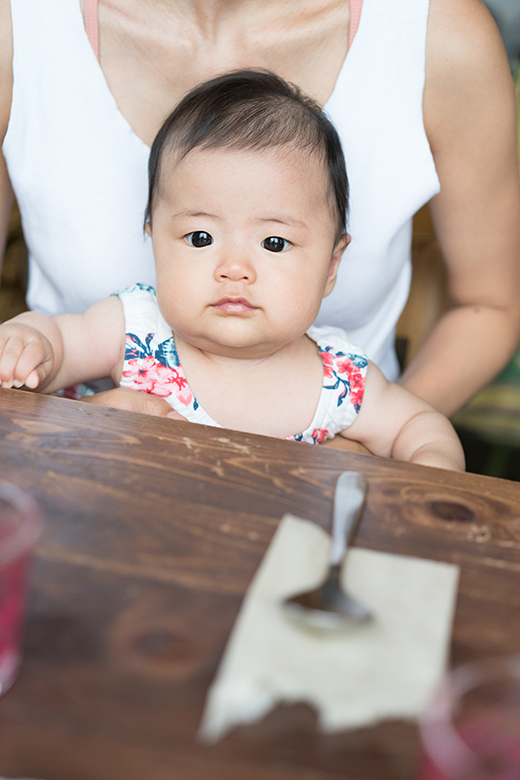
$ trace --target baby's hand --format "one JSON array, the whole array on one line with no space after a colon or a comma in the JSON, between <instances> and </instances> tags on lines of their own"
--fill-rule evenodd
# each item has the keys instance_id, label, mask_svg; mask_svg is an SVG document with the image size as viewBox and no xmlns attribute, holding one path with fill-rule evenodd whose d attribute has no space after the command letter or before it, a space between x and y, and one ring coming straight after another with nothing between
<instances>
[{"instance_id":1,"label":"baby's hand","mask_svg":"<svg viewBox=\"0 0 520 780\"><path fill-rule=\"evenodd\" d=\"M54 353L50 341L38 330L28 325L12 322L7 322L0 325L0 382L2 387L10 388L12 387L19 388L24 385L30 389L35 389L44 380L48 377L52 370L54 362Z\"/></svg>"}]
</instances>

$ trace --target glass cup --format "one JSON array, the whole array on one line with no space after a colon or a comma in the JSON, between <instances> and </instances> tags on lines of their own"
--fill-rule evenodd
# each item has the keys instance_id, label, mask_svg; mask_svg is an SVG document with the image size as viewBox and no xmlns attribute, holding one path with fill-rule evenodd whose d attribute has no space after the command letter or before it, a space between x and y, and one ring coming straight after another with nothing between
<instances>
[{"instance_id":1,"label":"glass cup","mask_svg":"<svg viewBox=\"0 0 520 780\"><path fill-rule=\"evenodd\" d=\"M15 678L19 667L21 654L21 642L25 602L27 573L32 549L42 530L42 520L37 504L31 496L8 482L0 480L0 696L11 685Z\"/></svg>"},{"instance_id":2,"label":"glass cup","mask_svg":"<svg viewBox=\"0 0 520 780\"><path fill-rule=\"evenodd\" d=\"M520 654L471 663L460 667L448 675L420 723L420 729L424 756L419 780L520 780Z\"/></svg>"}]
</instances>

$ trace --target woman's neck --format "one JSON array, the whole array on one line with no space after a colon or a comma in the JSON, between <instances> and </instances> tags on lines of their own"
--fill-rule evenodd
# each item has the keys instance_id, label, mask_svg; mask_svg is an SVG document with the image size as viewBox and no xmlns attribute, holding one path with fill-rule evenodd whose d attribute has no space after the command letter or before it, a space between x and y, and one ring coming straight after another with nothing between
<instances>
[{"instance_id":1,"label":"woman's neck","mask_svg":"<svg viewBox=\"0 0 520 780\"><path fill-rule=\"evenodd\" d=\"M166 23L183 23L198 30L202 37L211 39L222 33L222 27L238 25L246 19L271 20L278 25L281 19L285 19L288 25L297 23L304 19L320 18L324 14L348 11L348 0L284 0L283 4L278 0L151 0L145 4L140 0L99 0L100 12L107 11L122 14L129 19L142 17L144 22L152 16L156 19L163 18ZM83 9L85 0L79 0Z\"/></svg>"},{"instance_id":2,"label":"woman's neck","mask_svg":"<svg viewBox=\"0 0 520 780\"><path fill-rule=\"evenodd\" d=\"M268 68L295 84L323 104L329 99L346 56L349 25L349 6L347 0L207 0L151 0L145 4L142 0L99 0L99 58L108 86L121 112L135 132L145 143L150 144L172 107L194 86L225 71L241 68Z\"/></svg>"}]
</instances>

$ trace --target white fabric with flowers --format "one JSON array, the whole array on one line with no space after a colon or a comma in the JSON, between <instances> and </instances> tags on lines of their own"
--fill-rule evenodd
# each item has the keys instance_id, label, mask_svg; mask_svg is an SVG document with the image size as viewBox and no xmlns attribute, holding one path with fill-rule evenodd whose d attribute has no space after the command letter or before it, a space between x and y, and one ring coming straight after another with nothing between
<instances>
[{"instance_id":1,"label":"white fabric with flowers","mask_svg":"<svg viewBox=\"0 0 520 780\"><path fill-rule=\"evenodd\" d=\"M154 288L143 284L137 284L118 293L124 309L126 339L125 356L120 385L159 396L165 398L172 407L189 421L222 428L202 407L193 396L178 357L172 330L160 313ZM347 428L355 421L362 403L368 361L364 353L352 344L344 331L337 327L310 327L306 334L317 344L323 363L323 385L319 401L312 422L305 431L284 437L290 440L319 443Z\"/></svg>"}]
</instances>

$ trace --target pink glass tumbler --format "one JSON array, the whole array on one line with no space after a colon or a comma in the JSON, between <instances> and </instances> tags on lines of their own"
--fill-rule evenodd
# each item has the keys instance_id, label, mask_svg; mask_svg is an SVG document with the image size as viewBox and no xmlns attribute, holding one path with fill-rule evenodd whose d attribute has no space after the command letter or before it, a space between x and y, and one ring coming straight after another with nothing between
<instances>
[{"instance_id":1,"label":"pink glass tumbler","mask_svg":"<svg viewBox=\"0 0 520 780\"><path fill-rule=\"evenodd\" d=\"M420 723L422 744L424 753L421 770L419 776L420 780L520 780L520 654L470 663L460 667L448 675Z\"/></svg>"},{"instance_id":2,"label":"pink glass tumbler","mask_svg":"<svg viewBox=\"0 0 520 780\"><path fill-rule=\"evenodd\" d=\"M0 695L6 691L15 679L19 667L21 654L21 645L28 567L33 547L40 535L42 528L42 522L38 506L32 497L10 483L0 480Z\"/></svg>"}]
</instances>

